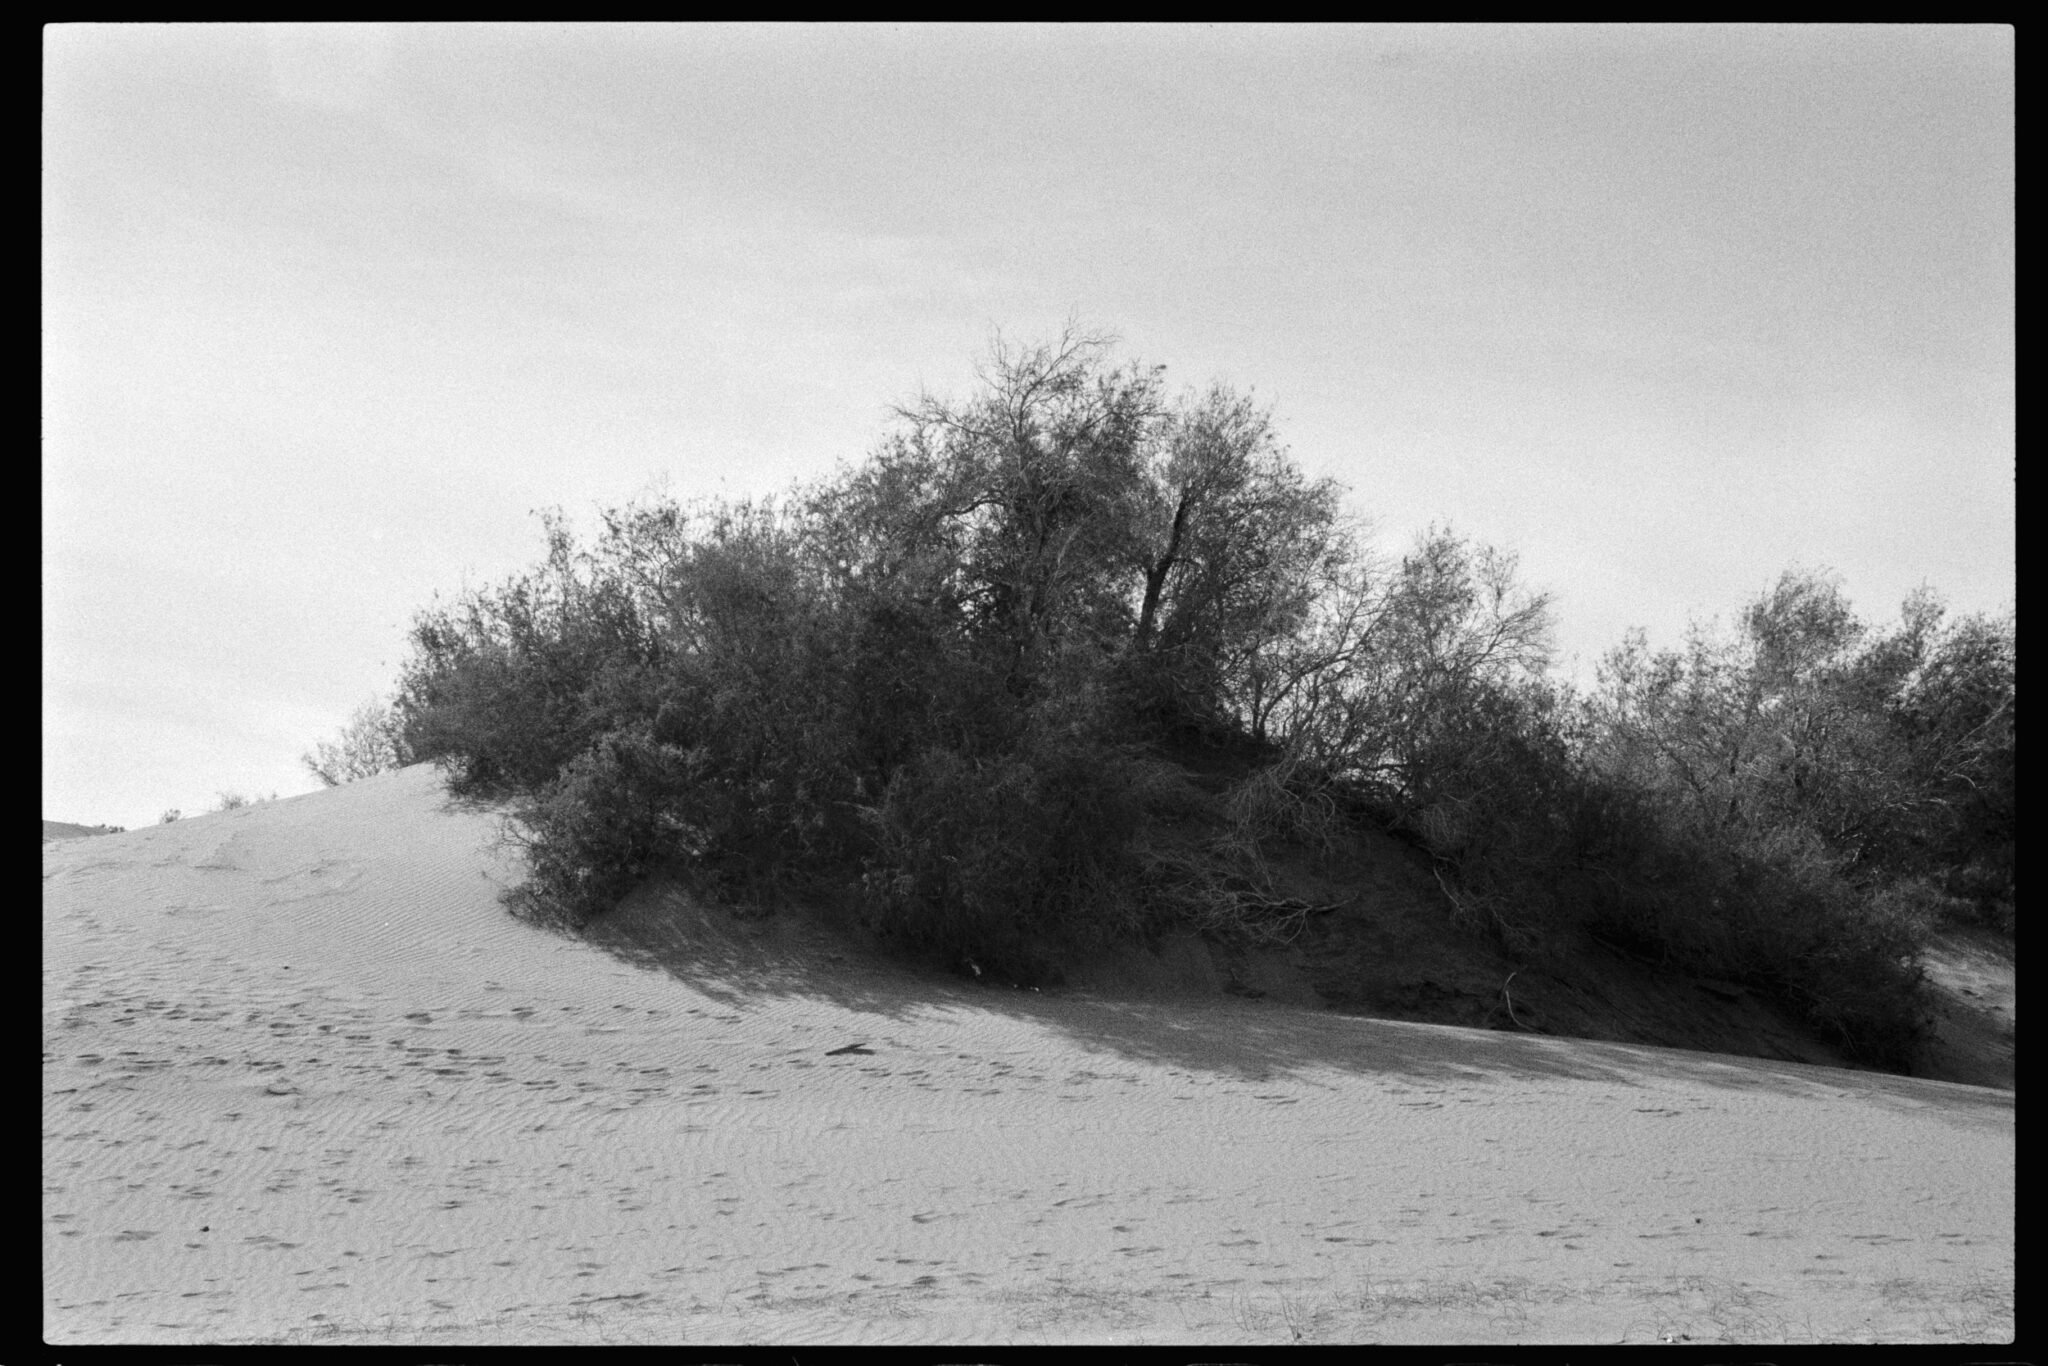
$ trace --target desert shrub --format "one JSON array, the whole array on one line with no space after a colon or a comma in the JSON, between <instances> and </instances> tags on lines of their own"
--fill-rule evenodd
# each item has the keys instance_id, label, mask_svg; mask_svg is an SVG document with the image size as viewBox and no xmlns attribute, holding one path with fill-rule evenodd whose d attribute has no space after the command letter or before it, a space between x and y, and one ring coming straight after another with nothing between
<instances>
[{"instance_id":1,"label":"desert shrub","mask_svg":"<svg viewBox=\"0 0 2048 1366\"><path fill-rule=\"evenodd\" d=\"M524 794L517 820L534 862L536 899L558 923L575 924L631 878L671 856L716 873L796 860L865 868L877 915L1029 970L1026 940L1065 944L1132 921L1145 901L1129 848L1146 804L1124 724L1150 708L1229 730L1242 660L1301 620L1321 578L1352 553L1330 483L1305 481L1274 441L1266 414L1223 389L1167 403L1155 369L1110 365L1102 340L1071 332L1049 347L997 348L980 394L962 405L922 398L867 463L786 503L681 508L658 501L605 515L603 536L586 550L553 518L542 568L421 615L397 707L409 753L445 764L457 792Z\"/></svg>"},{"instance_id":2,"label":"desert shrub","mask_svg":"<svg viewBox=\"0 0 2048 1366\"><path fill-rule=\"evenodd\" d=\"M1890 1067L1903 1064L1925 1021L1918 956L1926 929L1923 908L1882 891L1872 894L1844 878L1811 836L1763 848L1719 849L1666 828L1636 848L1625 871L1587 879L1586 923L1598 936L1656 960L1672 970L1747 982L1863 1060Z\"/></svg>"},{"instance_id":3,"label":"desert shrub","mask_svg":"<svg viewBox=\"0 0 2048 1366\"><path fill-rule=\"evenodd\" d=\"M1929 927L1910 897L1864 893L1837 873L1823 852L1763 850L1741 863L1735 883L1745 915L1741 977L1762 983L1855 1057L1881 1066L1903 1067L1926 1024L1919 957Z\"/></svg>"},{"instance_id":4,"label":"desert shrub","mask_svg":"<svg viewBox=\"0 0 2048 1366\"><path fill-rule=\"evenodd\" d=\"M1974 614L1940 630L1930 622L1925 650L1913 661L1919 666L1884 697L1889 739L1902 780L1894 784L1905 799L1894 803L1895 817L1876 848L1888 870L1938 878L1952 894L1974 902L1979 920L2009 928L2013 922L2016 837L2016 623L2010 611L2001 617Z\"/></svg>"},{"instance_id":5,"label":"desert shrub","mask_svg":"<svg viewBox=\"0 0 2048 1366\"><path fill-rule=\"evenodd\" d=\"M168 809L159 816L159 824L167 824L176 822L182 818L182 812L178 809Z\"/></svg>"},{"instance_id":6,"label":"desert shrub","mask_svg":"<svg viewBox=\"0 0 2048 1366\"><path fill-rule=\"evenodd\" d=\"M1410 745L1406 762L1410 776L1390 802L1399 819L1419 834L1426 849L1440 862L1439 877L1462 918L1519 953L1530 954L1564 943L1578 908L1561 892L1580 859L1577 807L1585 800L1583 779L1572 763L1555 693L1537 683L1473 682L1456 701L1439 707L1433 721Z\"/></svg>"},{"instance_id":7,"label":"desert shrub","mask_svg":"<svg viewBox=\"0 0 2048 1366\"><path fill-rule=\"evenodd\" d=\"M873 834L877 850L862 880L867 914L880 932L917 943L939 958L973 957L996 969L1034 979L1048 971L1042 955L1042 903L1028 877L1042 832L1035 828L1033 777L1022 763L1000 760L977 762L952 750L930 749L896 771L876 811Z\"/></svg>"},{"instance_id":8,"label":"desert shrub","mask_svg":"<svg viewBox=\"0 0 2048 1366\"><path fill-rule=\"evenodd\" d=\"M1317 853L1328 854L1345 834L1347 825L1336 795L1336 785L1326 772L1290 752L1254 769L1225 793L1222 810L1229 823L1226 844L1251 852L1277 842L1297 844Z\"/></svg>"},{"instance_id":9,"label":"desert shrub","mask_svg":"<svg viewBox=\"0 0 2048 1366\"><path fill-rule=\"evenodd\" d=\"M1942 879L1952 917L1984 925L2010 937L2016 933L2015 870L2015 846L2008 841L1946 870Z\"/></svg>"},{"instance_id":10,"label":"desert shrub","mask_svg":"<svg viewBox=\"0 0 2048 1366\"><path fill-rule=\"evenodd\" d=\"M1881 880L1862 890L1870 913L1876 920L1897 925L1919 942L1947 922L1961 922L1973 919L1976 908L1968 899L1953 894L1931 877L1915 876L1893 880Z\"/></svg>"},{"instance_id":11,"label":"desert shrub","mask_svg":"<svg viewBox=\"0 0 2048 1366\"><path fill-rule=\"evenodd\" d=\"M1170 398L1158 368L1111 362L1106 340L1070 330L1046 347L996 347L966 402L920 397L867 459L781 502L681 505L659 498L607 513L588 547L551 516L540 567L421 614L385 736L399 755L442 763L458 793L508 794L533 867L524 912L574 928L668 862L741 883L781 867L859 882L870 919L906 942L1028 981L1088 944L1170 920L1258 943L1286 939L1308 911L1275 888L1274 852L1331 849L1356 819L1380 820L1430 853L1450 903L1472 928L1527 956L1568 951L1582 927L1674 966L1757 982L1857 1048L1896 1058L1917 1010L1912 954L1930 916L1968 907L2011 924L2013 847L2012 623L1974 618L1945 629L1931 595L1910 599L1895 628L1868 628L1824 575L1792 572L1745 610L1731 636L1695 630L1682 651L1652 652L1638 635L1609 657L1595 692L1580 698L1548 681L1549 600L1521 586L1513 556L1434 527L1397 561L1369 554L1333 483L1306 479L1279 445L1267 412L1224 388ZM1228 754L1224 779L1199 790L1177 757Z\"/></svg>"},{"instance_id":12,"label":"desert shrub","mask_svg":"<svg viewBox=\"0 0 2048 1366\"><path fill-rule=\"evenodd\" d=\"M1315 858L1331 856L1344 843L1350 820L1338 801L1338 786L1322 771L1285 752L1247 772L1224 790L1219 800L1203 800L1184 775L1161 767L1148 771L1139 791L1151 821L1136 847L1142 900L1153 921L1179 923L1227 943L1253 947L1292 943L1319 906L1286 893L1275 870L1275 856L1293 852Z\"/></svg>"},{"instance_id":13,"label":"desert shrub","mask_svg":"<svg viewBox=\"0 0 2048 1366\"><path fill-rule=\"evenodd\" d=\"M1931 593L1910 596L1895 627L1875 629L1856 617L1829 575L1791 570L1743 612L1733 635L1695 626L1683 651L1651 652L1638 634L1603 661L1601 690L1589 702L1581 760L1632 807L1624 850L1602 846L1613 877L1606 920L1649 935L1680 961L1766 985L1846 1046L1870 1059L1901 1059L1924 1014L1916 960L1934 922L1966 903L1949 891L1967 881L1959 872L2007 830L2000 774L2009 770L2012 691L2010 636L1976 618L1946 632Z\"/></svg>"},{"instance_id":14,"label":"desert shrub","mask_svg":"<svg viewBox=\"0 0 2048 1366\"><path fill-rule=\"evenodd\" d=\"M1026 984L1057 977L1062 958L1138 930L1145 916L1131 845L1142 821L1146 776L1130 756L1054 708L1034 719L1014 751L981 754L931 747L897 770L868 818L872 844L862 883L869 916L877 928L946 959L971 958L989 970Z\"/></svg>"},{"instance_id":15,"label":"desert shrub","mask_svg":"<svg viewBox=\"0 0 2048 1366\"><path fill-rule=\"evenodd\" d=\"M580 703L587 689L611 671L607 661L571 662L564 651L551 660L517 639L495 639L478 611L466 626L423 623L414 631L419 647L433 662L407 679L402 704L408 712L404 735L413 752L448 769L451 789L460 795L491 795L544 786L601 733L582 712Z\"/></svg>"},{"instance_id":16,"label":"desert shrub","mask_svg":"<svg viewBox=\"0 0 2048 1366\"><path fill-rule=\"evenodd\" d=\"M702 760L702 754L664 743L645 729L609 733L575 758L538 795L516 807L510 823L515 842L525 847L530 877L514 896L514 908L535 922L573 931L617 903L666 858L698 851L715 833L688 820Z\"/></svg>"},{"instance_id":17,"label":"desert shrub","mask_svg":"<svg viewBox=\"0 0 2048 1366\"><path fill-rule=\"evenodd\" d=\"M855 837L857 784L842 704L847 692L831 618L792 584L797 550L766 520L744 516L715 523L703 544L690 545L666 565L660 612L652 628L654 664L622 658L584 683L575 715L551 744L581 744L520 806L515 818L535 869L535 905L554 923L576 926L604 909L650 869L674 858L715 876L745 877L769 862L801 863L844 856Z\"/></svg>"},{"instance_id":18,"label":"desert shrub","mask_svg":"<svg viewBox=\"0 0 2048 1366\"><path fill-rule=\"evenodd\" d=\"M275 790L266 796L262 795L250 797L231 790L218 792L214 812L232 811L254 804L278 800Z\"/></svg>"},{"instance_id":19,"label":"desert shrub","mask_svg":"<svg viewBox=\"0 0 2048 1366\"><path fill-rule=\"evenodd\" d=\"M546 519L548 557L541 569L420 614L411 632L413 648L398 689L396 738L413 759L438 762L449 772L451 789L462 796L539 790L621 717L593 700L636 695L630 676L651 666L656 652L641 605L620 567L579 556L573 537L557 515Z\"/></svg>"},{"instance_id":20,"label":"desert shrub","mask_svg":"<svg viewBox=\"0 0 2048 1366\"><path fill-rule=\"evenodd\" d=\"M390 704L373 699L357 707L334 740L322 740L298 758L309 773L331 788L405 767L412 759L410 746L406 744L403 720Z\"/></svg>"},{"instance_id":21,"label":"desert shrub","mask_svg":"<svg viewBox=\"0 0 2048 1366\"><path fill-rule=\"evenodd\" d=\"M1683 651L1651 652L1637 635L1603 662L1594 760L1602 769L1671 795L1702 828L1755 831L1796 826L1819 836L1858 883L1944 874L1978 861L1996 867L1998 849L2012 842L2014 657L2012 620L1975 616L1944 628L1940 603L1925 589L1908 597L1896 625L1880 630L1857 619L1829 575L1791 570L1746 609L1732 635L1695 626Z\"/></svg>"},{"instance_id":22,"label":"desert shrub","mask_svg":"<svg viewBox=\"0 0 2048 1366\"><path fill-rule=\"evenodd\" d=\"M1916 956L1929 920L1925 895L1893 893L1882 878L1857 878L1855 856L1827 833L1832 827L1754 785L1775 781L1776 771L1725 757L1749 742L1732 738L1740 713L1710 704L1716 695L1743 705L1744 690L1720 671L1725 661L1696 647L1690 660L1666 657L1651 694L1669 707L1654 734L1613 725L1614 716L1536 678L1473 680L1439 699L1404 742L1398 780L1377 788L1379 808L1433 856L1447 898L1463 920L1528 960L1570 954L1582 929L1676 970L1745 980L1770 994L1859 1056L1889 1064L1901 1060L1922 1019Z\"/></svg>"},{"instance_id":23,"label":"desert shrub","mask_svg":"<svg viewBox=\"0 0 2048 1366\"><path fill-rule=\"evenodd\" d=\"M1839 856L1813 831L1793 826L1754 831L1700 824L1691 805L1661 794L1595 780L1596 798L1582 806L1580 871L1564 883L1578 899L1578 921L1597 936L1676 970L1746 982L1780 1003L1860 1059L1884 1066L1902 1066L1925 1021L1918 956L1929 924L1927 900L1880 883L1866 888L1845 876Z\"/></svg>"}]
</instances>

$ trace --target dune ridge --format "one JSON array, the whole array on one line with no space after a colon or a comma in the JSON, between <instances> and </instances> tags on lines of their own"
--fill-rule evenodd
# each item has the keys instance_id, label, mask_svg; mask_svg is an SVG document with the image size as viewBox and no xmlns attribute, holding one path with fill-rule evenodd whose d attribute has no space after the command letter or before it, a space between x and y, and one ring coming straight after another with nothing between
<instances>
[{"instance_id":1,"label":"dune ridge","mask_svg":"<svg viewBox=\"0 0 2048 1366\"><path fill-rule=\"evenodd\" d=\"M1029 994L918 978L819 936L763 946L669 888L637 894L592 944L562 940L513 920L498 898L520 875L488 812L450 804L426 766L328 791L43 850L43 1333L48 1342L1226 1342L2001 1341L2012 1336L2015 1112L2010 1092L1812 1066L1338 1016L1260 1000L1197 1005L1084 992Z\"/></svg>"},{"instance_id":2,"label":"dune ridge","mask_svg":"<svg viewBox=\"0 0 2048 1366\"><path fill-rule=\"evenodd\" d=\"M93 837L117 832L107 825L90 826L77 823L56 821L44 819L42 823L42 839L45 844L54 841Z\"/></svg>"}]
</instances>

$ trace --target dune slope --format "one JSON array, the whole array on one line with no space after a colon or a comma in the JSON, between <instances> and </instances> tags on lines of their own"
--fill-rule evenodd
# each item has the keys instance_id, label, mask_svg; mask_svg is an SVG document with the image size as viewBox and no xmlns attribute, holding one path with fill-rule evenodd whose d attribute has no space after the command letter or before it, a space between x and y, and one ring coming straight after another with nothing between
<instances>
[{"instance_id":1,"label":"dune slope","mask_svg":"<svg viewBox=\"0 0 2048 1366\"><path fill-rule=\"evenodd\" d=\"M42 824L42 839L45 844L54 841L102 836L114 832L107 826L88 826L80 824L43 819Z\"/></svg>"},{"instance_id":2,"label":"dune slope","mask_svg":"<svg viewBox=\"0 0 2048 1366\"><path fill-rule=\"evenodd\" d=\"M43 849L43 1333L50 1342L1228 1342L1997 1341L2012 1335L2015 1116L2010 1092L1794 1064L1339 1016L1260 999L1213 1003L1013 992L918 979L821 938L779 943L663 888L632 898L596 945L558 939L512 920L497 897L519 874L486 813L451 808L424 767L319 794Z\"/></svg>"}]
</instances>

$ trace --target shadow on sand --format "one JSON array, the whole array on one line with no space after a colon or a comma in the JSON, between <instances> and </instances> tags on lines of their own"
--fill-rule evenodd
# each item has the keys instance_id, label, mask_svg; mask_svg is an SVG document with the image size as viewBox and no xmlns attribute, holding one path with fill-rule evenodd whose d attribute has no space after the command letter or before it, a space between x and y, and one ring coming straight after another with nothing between
<instances>
[{"instance_id":1,"label":"shadow on sand","mask_svg":"<svg viewBox=\"0 0 2048 1366\"><path fill-rule=\"evenodd\" d=\"M1124 999L1105 991L1027 991L979 984L891 961L843 918L801 907L765 914L705 906L674 879L657 877L584 932L585 941L625 961L659 971L737 1010L764 1009L780 998L817 1000L905 1024L959 1011L989 1012L1042 1025L1089 1049L1136 1061L1255 1080L1322 1070L1471 1086L1539 1079L1603 1082L1623 1086L1676 1082L1755 1093L1836 1098L1853 1095L2007 1124L2015 1101L2010 1093L1891 1075L1651 1047L1366 1018L1188 991L1170 999Z\"/></svg>"}]
</instances>

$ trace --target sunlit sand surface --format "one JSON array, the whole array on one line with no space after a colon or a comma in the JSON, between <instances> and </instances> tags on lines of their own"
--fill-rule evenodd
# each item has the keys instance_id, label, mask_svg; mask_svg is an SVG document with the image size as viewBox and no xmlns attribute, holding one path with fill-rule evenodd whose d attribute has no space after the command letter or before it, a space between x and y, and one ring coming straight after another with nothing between
<instances>
[{"instance_id":1,"label":"sunlit sand surface","mask_svg":"<svg viewBox=\"0 0 2048 1366\"><path fill-rule=\"evenodd\" d=\"M1792 1064L1343 1017L1264 1002L1147 1002L936 983L797 935L785 956L748 956L712 912L693 930L659 919L680 897L641 896L607 930L620 952L554 937L511 919L497 898L519 875L488 814L449 807L430 768L339 789L123 834L43 846L43 1325L48 1342L1062 1343L2000 1341L2014 1332L2014 1097L2010 1092Z\"/></svg>"}]
</instances>

